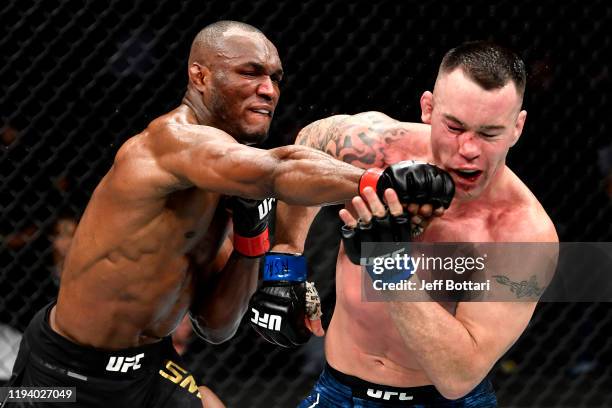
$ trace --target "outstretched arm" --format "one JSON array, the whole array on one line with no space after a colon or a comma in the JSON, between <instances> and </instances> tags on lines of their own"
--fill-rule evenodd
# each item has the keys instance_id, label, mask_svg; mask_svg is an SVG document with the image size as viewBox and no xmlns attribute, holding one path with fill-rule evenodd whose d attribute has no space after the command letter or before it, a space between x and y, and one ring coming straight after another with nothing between
<instances>
[{"instance_id":1,"label":"outstretched arm","mask_svg":"<svg viewBox=\"0 0 612 408\"><path fill-rule=\"evenodd\" d=\"M189 186L193 185L203 189L224 194L252 198L276 197L290 204L307 205L318 205L346 200L356 193L362 170L336 160L322 152L302 146L286 146L269 150L264 150L239 144L230 136L224 132L212 127L172 123L162 125L161 130L152 130L154 155L159 165L176 179L176 185Z\"/></svg>"},{"instance_id":2,"label":"outstretched arm","mask_svg":"<svg viewBox=\"0 0 612 408\"><path fill-rule=\"evenodd\" d=\"M306 126L298 133L295 144L301 146L312 148L325 153L331 157L364 169L373 166L381 167L385 164L382 153L378 153L379 133L361 122L359 116L370 115L369 120L373 116L382 119L392 120L381 113L374 112L351 116L347 115L337 115L316 121ZM306 207L302 205L291 205L279 202L276 217L276 244L273 248L274 251L285 252L303 252L304 244L309 228L319 209ZM353 196L346 198L347 202Z\"/></svg>"}]
</instances>

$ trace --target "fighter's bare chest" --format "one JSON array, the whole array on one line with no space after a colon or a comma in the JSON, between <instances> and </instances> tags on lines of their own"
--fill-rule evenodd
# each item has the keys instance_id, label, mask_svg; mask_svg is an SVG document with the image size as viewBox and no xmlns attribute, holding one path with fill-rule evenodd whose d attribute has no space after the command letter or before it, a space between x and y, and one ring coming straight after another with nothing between
<instances>
[{"instance_id":1,"label":"fighter's bare chest","mask_svg":"<svg viewBox=\"0 0 612 408\"><path fill-rule=\"evenodd\" d=\"M424 242L488 242L493 240L495 233L490 217L468 217L458 218L452 217L435 219L421 235L415 239L415 241Z\"/></svg>"},{"instance_id":2,"label":"fighter's bare chest","mask_svg":"<svg viewBox=\"0 0 612 408\"><path fill-rule=\"evenodd\" d=\"M173 195L168 201L166 207L167 215L173 226L175 237L185 245L185 249L189 251L204 241L213 247L219 246L226 233L230 216L226 208L225 201L221 195L194 189Z\"/></svg>"}]
</instances>

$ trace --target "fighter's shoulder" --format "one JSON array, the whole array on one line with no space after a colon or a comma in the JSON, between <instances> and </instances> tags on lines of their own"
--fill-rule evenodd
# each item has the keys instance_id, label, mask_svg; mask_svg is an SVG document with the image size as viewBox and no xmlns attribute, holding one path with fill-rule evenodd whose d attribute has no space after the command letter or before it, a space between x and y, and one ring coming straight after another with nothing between
<instances>
[{"instance_id":1,"label":"fighter's shoulder","mask_svg":"<svg viewBox=\"0 0 612 408\"><path fill-rule=\"evenodd\" d=\"M204 143L238 143L235 139L227 133L217 128L194 123L194 118L188 118L184 110L180 107L151 121L143 133L148 137L146 142L152 153L156 156L163 156L190 149L196 145Z\"/></svg>"},{"instance_id":2,"label":"fighter's shoulder","mask_svg":"<svg viewBox=\"0 0 612 408\"><path fill-rule=\"evenodd\" d=\"M500 235L502 235L502 241L511 242L558 242L557 232L553 222L539 201L531 191L517 176L512 173L512 181L513 198L500 220L501 222Z\"/></svg>"},{"instance_id":3,"label":"fighter's shoulder","mask_svg":"<svg viewBox=\"0 0 612 408\"><path fill-rule=\"evenodd\" d=\"M163 169L160 163L160 158L164 153L174 150L177 143L171 140L177 137L169 130L172 126L166 120L162 121L158 118L152 122L141 132L126 140L116 153L113 164L110 171L108 180L116 187L126 186L128 190L133 192L140 191L146 192L152 188L158 192L166 191L165 187L179 185L180 181Z\"/></svg>"},{"instance_id":4,"label":"fighter's shoulder","mask_svg":"<svg viewBox=\"0 0 612 408\"><path fill-rule=\"evenodd\" d=\"M413 123L401 122L383 113L373 111L349 115L337 115L316 121L305 127L298 135L296 143L314 148L325 152L336 158L360 167L383 167L400 160L423 158L422 150L426 150L429 133L428 125Z\"/></svg>"}]
</instances>

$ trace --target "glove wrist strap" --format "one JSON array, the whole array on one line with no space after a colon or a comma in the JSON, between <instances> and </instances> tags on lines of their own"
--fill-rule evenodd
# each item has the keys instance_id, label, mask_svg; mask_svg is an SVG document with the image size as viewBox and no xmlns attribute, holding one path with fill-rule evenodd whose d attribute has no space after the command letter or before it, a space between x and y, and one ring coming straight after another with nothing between
<instances>
[{"instance_id":1,"label":"glove wrist strap","mask_svg":"<svg viewBox=\"0 0 612 408\"><path fill-rule=\"evenodd\" d=\"M302 282L306 281L307 275L306 259L302 254L294 254L275 252L270 252L266 254L263 272L263 281L281 281Z\"/></svg>"},{"instance_id":2,"label":"glove wrist strap","mask_svg":"<svg viewBox=\"0 0 612 408\"><path fill-rule=\"evenodd\" d=\"M265 228L263 232L253 237L245 237L234 232L234 241L233 239L234 249L242 255L249 257L259 257L265 254L269 250L270 246L268 228Z\"/></svg>"},{"instance_id":3,"label":"glove wrist strap","mask_svg":"<svg viewBox=\"0 0 612 408\"><path fill-rule=\"evenodd\" d=\"M362 175L359 182L359 195L363 197L363 191L367 186L372 187L377 192L377 183L379 179L383 173L383 169L377 168L368 168Z\"/></svg>"}]
</instances>

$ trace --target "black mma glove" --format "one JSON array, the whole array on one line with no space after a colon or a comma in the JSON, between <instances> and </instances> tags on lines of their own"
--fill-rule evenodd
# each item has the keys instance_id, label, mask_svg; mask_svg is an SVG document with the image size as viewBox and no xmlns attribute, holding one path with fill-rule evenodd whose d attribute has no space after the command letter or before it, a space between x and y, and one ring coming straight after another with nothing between
<instances>
[{"instance_id":1,"label":"black mma glove","mask_svg":"<svg viewBox=\"0 0 612 408\"><path fill-rule=\"evenodd\" d=\"M270 198L259 200L247 199L239 197L230 197L229 201L232 212L232 216L234 237L233 239L234 249L243 256L255 258L263 255L269 250L270 246L268 228L268 223L275 204L275 198Z\"/></svg>"},{"instance_id":2,"label":"black mma glove","mask_svg":"<svg viewBox=\"0 0 612 408\"><path fill-rule=\"evenodd\" d=\"M251 317L250 322L254 330L269 342L284 347L294 347L306 343L312 334L305 325L304 320L306 313L306 264L305 257L300 254L291 254L270 252L266 254L263 272L263 281L261 286L250 299L249 310Z\"/></svg>"},{"instance_id":3,"label":"black mma glove","mask_svg":"<svg viewBox=\"0 0 612 408\"><path fill-rule=\"evenodd\" d=\"M385 252L381 246L381 253L378 253L376 245L370 245L368 253L362 253L362 243L370 242L373 243L380 242L384 243L397 242L410 242L412 237L411 232L410 214L405 213L397 217L388 213L383 217L373 217L370 223L366 224L359 222L355 229L343 224L341 228L341 233L345 251L350 261L354 264L360 265L360 258L368 258L380 256Z\"/></svg>"},{"instance_id":4,"label":"black mma glove","mask_svg":"<svg viewBox=\"0 0 612 408\"><path fill-rule=\"evenodd\" d=\"M370 186L376 190L378 196L382 199L387 188L392 188L397 192L399 200L403 203L431 204L434 209L440 207L448 208L454 195L455 189L454 183L450 175L445 171L433 165L421 162L411 161L402 161L386 168L384 171L380 169L368 169L361 177L359 189L361 196L365 187ZM361 258L368 258L382 256L389 248L377 250L377 245L370 245L369 253L362 253L361 244L367 242L410 242L413 234L410 221L410 215L405 213L398 217L388 214L383 218L373 217L371 223L367 224L360 222L355 229L344 225L341 229L342 237L346 254L352 263L359 265Z\"/></svg>"},{"instance_id":5,"label":"black mma glove","mask_svg":"<svg viewBox=\"0 0 612 408\"><path fill-rule=\"evenodd\" d=\"M392 165L383 170L378 168L370 168L362 175L359 185L359 193L363 197L363 189L368 186L373 187L382 202L386 188L392 188L397 192L400 202L406 204L411 203L424 204L429 203L435 208L442 206L448 208L454 195L455 188L451 176L445 171L433 165L422 162L412 161L403 161Z\"/></svg>"}]
</instances>

